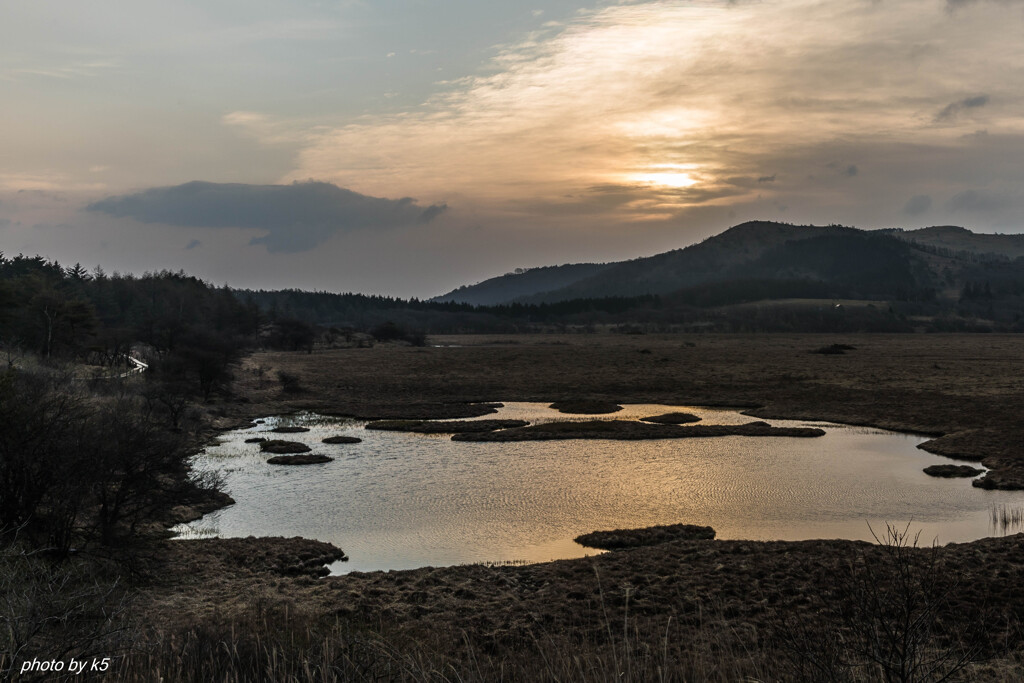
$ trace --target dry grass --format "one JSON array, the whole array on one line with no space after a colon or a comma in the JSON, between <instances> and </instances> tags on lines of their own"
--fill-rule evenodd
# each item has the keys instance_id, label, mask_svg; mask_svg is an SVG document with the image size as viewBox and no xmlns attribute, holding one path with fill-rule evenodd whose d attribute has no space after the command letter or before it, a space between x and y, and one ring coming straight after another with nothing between
<instances>
[{"instance_id":1,"label":"dry grass","mask_svg":"<svg viewBox=\"0 0 1024 683\"><path fill-rule=\"evenodd\" d=\"M291 466L318 464L332 462L334 458L321 454L302 454L298 455L284 455L271 457L267 460L267 464Z\"/></svg>"},{"instance_id":2,"label":"dry grass","mask_svg":"<svg viewBox=\"0 0 1024 683\"><path fill-rule=\"evenodd\" d=\"M138 642L133 653L119 660L107 680L131 682L156 681L204 682L395 681L448 683L478 681L584 681L607 682L776 680L792 667L776 653L758 646L748 630L736 629L719 615L701 616L702 627L683 637L670 618L658 626L642 627L626 610L620 622L608 618L583 639L572 634L547 632L542 626L528 632L516 648L496 648L468 633L443 631L413 638L385 627L317 619L285 602L269 603L258 602L237 618L217 619Z\"/></svg>"},{"instance_id":3,"label":"dry grass","mask_svg":"<svg viewBox=\"0 0 1024 683\"><path fill-rule=\"evenodd\" d=\"M924 473L934 477L951 478L961 478L974 477L984 472L984 470L964 465L939 464L926 467L923 469Z\"/></svg>"},{"instance_id":4,"label":"dry grass","mask_svg":"<svg viewBox=\"0 0 1024 683\"><path fill-rule=\"evenodd\" d=\"M623 406L611 401L580 399L572 399L552 403L549 407L558 411L564 414L607 414L621 411ZM641 351L650 351L645 349Z\"/></svg>"},{"instance_id":5,"label":"dry grass","mask_svg":"<svg viewBox=\"0 0 1024 683\"><path fill-rule=\"evenodd\" d=\"M371 422L366 425L366 429L375 430L407 432L430 434L491 432L496 430L522 427L528 425L527 421L510 419L495 419L491 420L451 421L399 420L386 420Z\"/></svg>"},{"instance_id":6,"label":"dry grass","mask_svg":"<svg viewBox=\"0 0 1024 683\"><path fill-rule=\"evenodd\" d=\"M1000 504L1001 505L993 505L991 509L991 519L993 527L999 529L1003 534L1020 531L1024 526L1024 506Z\"/></svg>"},{"instance_id":7,"label":"dry grass","mask_svg":"<svg viewBox=\"0 0 1024 683\"><path fill-rule=\"evenodd\" d=\"M586 547L610 550L656 545L676 540L713 540L717 534L712 527L682 524L649 527L637 529L621 529L593 532L575 537L574 541Z\"/></svg>"},{"instance_id":8,"label":"dry grass","mask_svg":"<svg viewBox=\"0 0 1024 683\"><path fill-rule=\"evenodd\" d=\"M641 421L662 424L687 424L701 421L700 418L692 414L683 412L672 412L660 415L641 418Z\"/></svg>"},{"instance_id":9,"label":"dry grass","mask_svg":"<svg viewBox=\"0 0 1024 683\"><path fill-rule=\"evenodd\" d=\"M274 454L297 454L310 452L311 448L303 443L276 439L266 440L259 442L261 451Z\"/></svg>"},{"instance_id":10,"label":"dry grass","mask_svg":"<svg viewBox=\"0 0 1024 683\"><path fill-rule=\"evenodd\" d=\"M604 420L602 421L554 422L494 431L457 433L452 437L452 441L501 442L571 439L600 439L631 440L716 437L727 436L770 437L791 437L812 438L822 436L826 433L819 428L785 427L774 427L762 422L754 422L741 425L710 425L680 426L676 424L659 424L647 422L618 420Z\"/></svg>"},{"instance_id":11,"label":"dry grass","mask_svg":"<svg viewBox=\"0 0 1024 683\"><path fill-rule=\"evenodd\" d=\"M969 568L981 555L971 551L961 563L941 549L918 549L910 543L873 545L844 543L754 544L691 541L667 544L669 561L653 572L659 548L620 551L594 560L516 567L465 567L334 577L315 582L299 578L289 588L264 574L262 588L249 589L243 601L218 600L214 611L195 615L181 610L138 638L130 655L119 661L112 680L239 681L737 681L903 680L884 676L906 659L919 671L956 674L945 680L1008 680L1021 672L1012 651L1019 637L1006 602L989 580L979 586ZM1003 553L1006 541L981 550ZM1019 569L1004 581L1009 588L1019 579ZM255 546L255 541L238 540L238 549ZM911 680L940 680L929 674Z\"/></svg>"},{"instance_id":12,"label":"dry grass","mask_svg":"<svg viewBox=\"0 0 1024 683\"><path fill-rule=\"evenodd\" d=\"M635 680L657 680L658 670L670 672L666 680L741 680L746 675L785 680L806 656L824 657L844 642L844 573L886 560L875 545L844 541L769 542L681 541L618 551L584 559L520 566L466 566L352 574L313 579L317 563L331 560L337 551L309 540L251 538L171 543L158 557L151 585L139 596L139 613L157 630L145 639L160 645L153 658L134 665L139 674L175 655L171 643L183 643L189 630L224 643L220 650L191 649L181 656L232 658L236 649L262 662L333 662L343 671L350 647L359 647L359 660L416 662L424 668L404 670L405 680L433 680L424 672L441 672L451 680L511 680L611 680L631 656ZM995 658L985 665L1003 676L1019 644L1014 619L1024 601L1024 544L1021 537L1006 537L940 548L931 557L933 593L944 596L935 616L934 649L956 634L986 632L984 656ZM290 626L278 623L261 642L251 642L254 600L279 616L287 609ZM822 641L818 652L787 653L784 638L798 626ZM876 680L855 671L844 680ZM210 660L207 671L196 670L194 681L220 664ZM329 641L333 654L326 656L318 643ZM250 665L238 660L232 666L245 673ZM913 558L933 551L911 550Z\"/></svg>"},{"instance_id":13,"label":"dry grass","mask_svg":"<svg viewBox=\"0 0 1024 683\"><path fill-rule=\"evenodd\" d=\"M337 435L322 439L322 443L332 445L361 443L363 439L344 435Z\"/></svg>"}]
</instances>

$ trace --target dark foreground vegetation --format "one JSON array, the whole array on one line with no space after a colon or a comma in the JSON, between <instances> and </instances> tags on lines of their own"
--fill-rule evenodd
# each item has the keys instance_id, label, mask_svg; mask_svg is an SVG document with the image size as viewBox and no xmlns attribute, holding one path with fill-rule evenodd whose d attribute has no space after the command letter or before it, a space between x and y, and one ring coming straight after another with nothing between
<instances>
[{"instance_id":1,"label":"dark foreground vegetation","mask_svg":"<svg viewBox=\"0 0 1024 683\"><path fill-rule=\"evenodd\" d=\"M202 440L201 420L188 410L188 420L172 412L145 390L150 387L141 379L86 382L59 367L46 365L33 370L6 369L0 372L0 618L0 678L9 679L30 659L113 658L124 652L134 616L131 608L138 556L164 535L166 525L191 519L231 502L216 477L192 477L188 461ZM53 676L24 676L24 680L48 679Z\"/></svg>"},{"instance_id":2,"label":"dark foreground vegetation","mask_svg":"<svg viewBox=\"0 0 1024 683\"><path fill-rule=\"evenodd\" d=\"M265 566L258 556L275 557L279 542L240 538L203 549L194 544L175 543L162 579L142 598L150 612L166 619L147 649L120 661L120 677L142 681L155 670L179 680L316 680L493 681L497 680L694 681L868 681L1011 680L1020 677L1020 629L1014 606L1021 601L1022 553L1020 537L935 549L917 547L903 529L881 530L880 545L825 540L796 543L678 540L608 553L594 558L519 567L469 566L323 578L288 577Z\"/></svg>"},{"instance_id":3,"label":"dark foreground vegetation","mask_svg":"<svg viewBox=\"0 0 1024 683\"><path fill-rule=\"evenodd\" d=\"M225 414L212 403L227 395L232 370L256 338L261 314L229 292L177 272L133 277L62 266L39 257L0 258L0 422L0 597L0 679L18 673L27 658L114 657L125 648L139 555L165 534L165 528L231 502L216 477L196 477L190 471L189 460Z\"/></svg>"}]
</instances>

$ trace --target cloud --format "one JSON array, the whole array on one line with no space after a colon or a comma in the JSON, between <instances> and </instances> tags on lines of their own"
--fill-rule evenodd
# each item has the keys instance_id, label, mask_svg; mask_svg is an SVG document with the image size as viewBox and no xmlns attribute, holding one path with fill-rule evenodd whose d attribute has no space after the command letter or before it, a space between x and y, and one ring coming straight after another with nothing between
<instances>
[{"instance_id":1,"label":"cloud","mask_svg":"<svg viewBox=\"0 0 1024 683\"><path fill-rule=\"evenodd\" d=\"M241 110L229 112L221 117L222 123L258 140L261 144L270 145L293 144L297 142L301 142L302 136L289 128L261 113Z\"/></svg>"},{"instance_id":2,"label":"cloud","mask_svg":"<svg viewBox=\"0 0 1024 683\"><path fill-rule=\"evenodd\" d=\"M417 108L317 128L304 121L254 117L247 127L259 139L293 138L299 148L295 169L282 179L323 178L360 192L386 196L396 185L419 197L458 197L460 205L522 220L605 210L608 222L647 221L668 215L681 217L707 203L728 206L783 200L794 213L815 206L889 206L894 222L908 194L905 179L939 172L918 159L971 144L962 137L976 126L967 115L997 97L1008 106L1020 98L1007 86L1024 58L1016 13L997 2L951 17L936 0L908 0L898 3L824 3L817 0L738 2L649 0L613 4L581 13L564 25L543 29L506 48L477 75L442 83L436 95ZM812 151L846 145L859 163L835 164L831 177L808 178L808 170L836 160ZM1007 137L1024 134L1024 119L993 114L986 127ZM915 155L898 176L879 159L898 144ZM978 183L950 186L959 171L948 166L944 185L914 190L948 196ZM774 174L733 181L758 168L772 168ZM592 187L630 187L628 193L593 192ZM984 92L950 103L949 92ZM871 168L870 183L860 170ZM831 184L856 177L857 183ZM945 125L935 126L937 111ZM687 192L671 191L686 183Z\"/></svg>"},{"instance_id":3,"label":"cloud","mask_svg":"<svg viewBox=\"0 0 1024 683\"><path fill-rule=\"evenodd\" d=\"M428 207L418 216L417 221L419 223L428 223L438 216L445 212L448 208L446 204L436 204Z\"/></svg>"},{"instance_id":4,"label":"cloud","mask_svg":"<svg viewBox=\"0 0 1024 683\"><path fill-rule=\"evenodd\" d=\"M947 0L947 9L951 12L963 7L970 5L977 4L983 0ZM1010 5L1016 3L1020 4L1021 0L990 0L988 1L1006 5Z\"/></svg>"},{"instance_id":5,"label":"cloud","mask_svg":"<svg viewBox=\"0 0 1024 683\"><path fill-rule=\"evenodd\" d=\"M1005 207L1008 203L1007 198L982 191L973 189L961 192L953 196L946 205L951 212L988 212L997 211Z\"/></svg>"},{"instance_id":6,"label":"cloud","mask_svg":"<svg viewBox=\"0 0 1024 683\"><path fill-rule=\"evenodd\" d=\"M905 214L913 216L920 215L928 211L932 203L932 198L926 194L916 195L910 198L905 205L903 210Z\"/></svg>"},{"instance_id":7,"label":"cloud","mask_svg":"<svg viewBox=\"0 0 1024 683\"><path fill-rule=\"evenodd\" d=\"M984 94L978 96L970 97L948 104L935 115L935 122L943 122L953 120L965 109L971 109L983 107L989 103L990 97Z\"/></svg>"},{"instance_id":8,"label":"cloud","mask_svg":"<svg viewBox=\"0 0 1024 683\"><path fill-rule=\"evenodd\" d=\"M133 194L112 197L90 204L86 209L119 217L130 217L145 223L157 223L186 227L217 228L254 228L266 231L265 235L253 239L250 244L264 244L269 251L290 253L310 250L323 243L336 233L378 228L393 228L431 221L447 209L446 204L436 204L424 208L409 197L395 200L368 196L322 182L307 182L277 185L220 184L196 181L177 186L153 188Z\"/></svg>"},{"instance_id":9,"label":"cloud","mask_svg":"<svg viewBox=\"0 0 1024 683\"><path fill-rule=\"evenodd\" d=\"M36 173L28 172L20 172L8 173L0 170L0 191L93 191L105 189L106 185L102 183L76 181L65 173L53 171Z\"/></svg>"},{"instance_id":10,"label":"cloud","mask_svg":"<svg viewBox=\"0 0 1024 683\"><path fill-rule=\"evenodd\" d=\"M115 60L93 59L91 60L80 60L55 64L41 64L16 68L8 68L0 72L0 76L5 76L11 80L20 80L25 77L41 77L66 81L91 78L104 71L118 69L121 65Z\"/></svg>"}]
</instances>

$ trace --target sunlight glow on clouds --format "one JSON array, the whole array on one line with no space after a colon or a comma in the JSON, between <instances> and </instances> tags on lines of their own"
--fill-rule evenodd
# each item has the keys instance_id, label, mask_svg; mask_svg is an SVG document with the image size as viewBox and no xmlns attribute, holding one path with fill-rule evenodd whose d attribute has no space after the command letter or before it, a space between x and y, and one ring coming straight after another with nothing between
<instances>
[{"instance_id":1,"label":"sunlight glow on clouds","mask_svg":"<svg viewBox=\"0 0 1024 683\"><path fill-rule=\"evenodd\" d=\"M700 182L690 171L696 167L692 164L654 164L647 170L625 176L626 180L637 183L646 183L677 188L690 187Z\"/></svg>"},{"instance_id":2,"label":"sunlight glow on clouds","mask_svg":"<svg viewBox=\"0 0 1024 683\"><path fill-rule=\"evenodd\" d=\"M763 2L654 2L621 4L585 13L569 26L545 29L506 49L493 61L491 73L454 81L419 109L317 129L297 122L225 119L267 140L287 134L306 138L295 170L281 180L323 179L360 192L385 195L399 191L433 201L478 205L513 214L532 211L523 205L575 207L582 213L598 210L618 221L678 215L700 205L732 206L779 195L805 206L865 202L877 188L890 186L894 145L915 146L927 157L970 157L975 144L964 136L982 130L1003 135L1020 147L1024 130L1018 87L1024 74L1020 9L1005 3L977 3L950 12L939 0L823 2L819 0L767 0ZM915 180L950 193L957 183L932 165L922 163ZM890 202L894 218L919 190L911 189ZM675 173L653 170L660 165L700 170Z\"/></svg>"}]
</instances>

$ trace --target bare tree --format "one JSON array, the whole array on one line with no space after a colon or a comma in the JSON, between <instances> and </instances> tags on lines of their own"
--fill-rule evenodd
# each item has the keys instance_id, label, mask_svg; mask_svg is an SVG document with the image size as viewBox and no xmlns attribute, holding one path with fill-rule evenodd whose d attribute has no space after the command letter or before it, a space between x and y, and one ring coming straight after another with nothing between
<instances>
[{"instance_id":1,"label":"bare tree","mask_svg":"<svg viewBox=\"0 0 1024 683\"><path fill-rule=\"evenodd\" d=\"M781 637L781 646L791 663L792 674L797 680L820 681L885 681L889 683L937 683L950 680L972 663L983 659L991 639L985 628L994 626L996 614L983 605L970 614L951 604L961 582L959 571L943 562L938 546L919 547L919 533L911 535L909 525L901 529L888 524L883 537L870 530L878 544L871 546L858 546L837 571L834 596L837 613L831 628L821 628L819 621L812 625L791 621Z\"/></svg>"},{"instance_id":2,"label":"bare tree","mask_svg":"<svg viewBox=\"0 0 1024 683\"><path fill-rule=\"evenodd\" d=\"M64 659L70 656L80 657L109 656L119 634L125 629L127 606L125 594L117 579L109 576L97 565L86 563L73 565L52 563L36 553L24 550L16 543L0 549L0 679L10 680L20 673L20 664L25 658L45 652L47 659ZM18 680L33 681L31 674L17 676Z\"/></svg>"},{"instance_id":3,"label":"bare tree","mask_svg":"<svg viewBox=\"0 0 1024 683\"><path fill-rule=\"evenodd\" d=\"M844 616L853 637L852 648L884 681L905 683L945 681L982 655L983 624L957 624L954 629L947 621L950 616L950 595L957 590L960 579L941 563L938 546L919 548L919 532L911 536L909 524L903 530L887 524L884 538L871 531L878 543L875 552L860 552L853 557L842 583L848 598Z\"/></svg>"}]
</instances>

